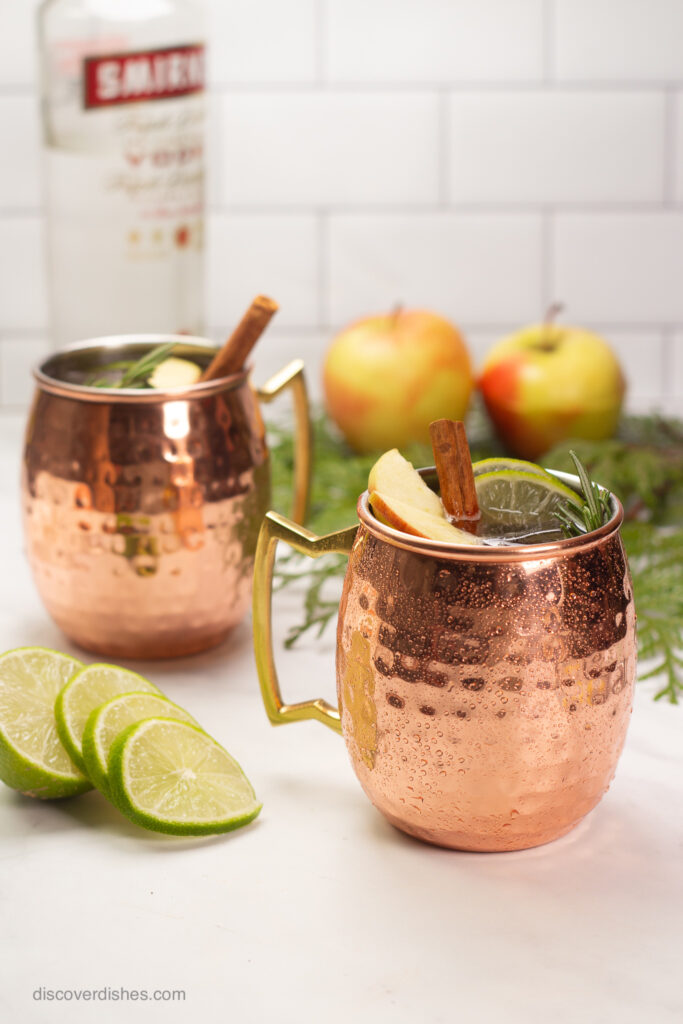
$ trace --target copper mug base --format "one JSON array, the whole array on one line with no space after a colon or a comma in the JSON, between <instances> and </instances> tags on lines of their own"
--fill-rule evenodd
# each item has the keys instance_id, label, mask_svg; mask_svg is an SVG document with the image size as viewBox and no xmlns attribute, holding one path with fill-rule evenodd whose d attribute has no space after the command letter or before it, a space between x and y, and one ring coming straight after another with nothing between
<instances>
[{"instance_id":1,"label":"copper mug base","mask_svg":"<svg viewBox=\"0 0 683 1024\"><path fill-rule=\"evenodd\" d=\"M289 386L293 392L298 432L295 475L295 518L304 521L310 473L310 427L302 362L292 363L255 393L245 371L223 379L165 391L99 388L81 383L85 372L121 358L135 358L158 342L175 341L175 354L201 362L209 361L216 349L205 341L181 336L133 336L99 339L72 346L49 357L35 373L37 388L26 431L22 495L27 554L38 591L53 620L75 644L104 657L140 659L173 657L197 653L220 643L247 613L250 603L254 554L260 521L270 502L270 464L259 400L268 402Z\"/></svg>"},{"instance_id":2,"label":"copper mug base","mask_svg":"<svg viewBox=\"0 0 683 1024\"><path fill-rule=\"evenodd\" d=\"M453 849L488 852L519 850L544 844L565 835L598 804L614 776L631 713L636 660L635 619L631 582L619 531L624 512L615 497L611 522L585 536L539 545L500 547L458 546L407 536L376 521L364 493L358 501L359 526L321 539L271 512L266 516L257 547L253 616L255 652L264 703L273 724L313 718L343 734L354 771L369 799L394 826L426 842ZM282 699L273 657L270 613L273 560L279 539L313 558L335 550L350 554L340 606L337 639L337 709L320 699L289 705ZM575 486L575 478L558 474Z\"/></svg>"}]
</instances>

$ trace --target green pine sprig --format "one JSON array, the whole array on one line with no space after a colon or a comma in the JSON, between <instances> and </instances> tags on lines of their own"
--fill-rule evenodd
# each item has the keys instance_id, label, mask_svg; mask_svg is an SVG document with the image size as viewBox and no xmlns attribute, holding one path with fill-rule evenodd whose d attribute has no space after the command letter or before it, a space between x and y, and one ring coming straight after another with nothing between
<instances>
[{"instance_id":1,"label":"green pine sprig","mask_svg":"<svg viewBox=\"0 0 683 1024\"><path fill-rule=\"evenodd\" d=\"M683 526L658 526L652 522L631 521L624 524L621 533L629 558L637 617L638 655L641 662L651 663L648 669L638 672L641 681L662 675L665 683L655 694L655 701L664 698L675 704L683 694Z\"/></svg>"}]
</instances>

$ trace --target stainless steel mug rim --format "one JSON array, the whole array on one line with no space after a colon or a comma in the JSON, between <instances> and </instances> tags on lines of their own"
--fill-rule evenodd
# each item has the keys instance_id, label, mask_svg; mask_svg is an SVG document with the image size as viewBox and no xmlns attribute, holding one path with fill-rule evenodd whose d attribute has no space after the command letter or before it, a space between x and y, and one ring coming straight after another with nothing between
<instances>
[{"instance_id":1,"label":"stainless steel mug rim","mask_svg":"<svg viewBox=\"0 0 683 1024\"><path fill-rule=\"evenodd\" d=\"M56 371L68 358L81 353L107 351L114 358L118 353L122 356L133 351L171 342L178 346L180 356L184 348L186 356L194 350L212 356L217 350L217 346L209 339L194 336L170 334L125 334L98 337L69 344L50 354L33 368L33 376L40 390L64 397L90 402L159 403L190 398L201 398L238 387L246 380L252 367L248 366L238 373L187 386L154 390L98 387L67 381L56 376Z\"/></svg>"}]
</instances>

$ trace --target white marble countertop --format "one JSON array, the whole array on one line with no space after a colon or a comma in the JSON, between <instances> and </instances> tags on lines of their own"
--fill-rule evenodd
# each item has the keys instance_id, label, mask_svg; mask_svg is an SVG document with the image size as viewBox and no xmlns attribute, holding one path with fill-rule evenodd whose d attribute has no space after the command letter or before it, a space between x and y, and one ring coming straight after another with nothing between
<instances>
[{"instance_id":1,"label":"white marble countertop","mask_svg":"<svg viewBox=\"0 0 683 1024\"><path fill-rule=\"evenodd\" d=\"M640 684L625 750L611 789L597 809L567 838L528 852L483 855L451 852L423 845L394 830L368 803L354 777L342 740L313 721L273 730L262 709L252 656L249 623L244 623L222 647L205 655L167 663L134 665L190 710L242 763L265 807L254 825L222 838L179 840L155 836L130 825L95 792L61 804L32 801L0 786L0 897L0 1007L7 1022L201 1021L219 1024L339 1024L392 1021L401 1024L643 1023L678 1024L683 1018L681 955L683 935L683 708L652 702L653 684ZM17 487L22 424L18 417L0 417L1 522L0 650L32 643L71 649L41 606L22 552ZM322 643L310 642L279 658L287 697L335 696L332 633ZM120 1001L47 1001L41 989L106 989L119 990ZM127 1000L120 990L185 990L185 1001ZM291 610L277 598L281 629Z\"/></svg>"}]
</instances>

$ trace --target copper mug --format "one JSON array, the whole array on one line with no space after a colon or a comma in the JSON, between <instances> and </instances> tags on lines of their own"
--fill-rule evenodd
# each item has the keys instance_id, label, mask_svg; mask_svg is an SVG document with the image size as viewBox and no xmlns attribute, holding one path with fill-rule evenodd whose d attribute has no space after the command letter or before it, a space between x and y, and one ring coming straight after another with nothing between
<instances>
[{"instance_id":1,"label":"copper mug","mask_svg":"<svg viewBox=\"0 0 683 1024\"><path fill-rule=\"evenodd\" d=\"M174 354L207 364L216 348L204 339L167 335L141 335L96 339L69 347L48 357L34 372L37 388L27 426L23 467L23 517L28 558L39 593L54 622L80 647L111 657L154 658L191 654L218 644L248 611L255 548L259 525L270 502L269 454L258 401L269 402L286 388L292 388L297 428L293 517L303 523L308 500L311 450L310 423L302 361L292 362L255 393L245 371L225 378L167 391L101 388L82 383L100 366L122 359L135 359L159 342L175 342Z\"/></svg>"},{"instance_id":2,"label":"copper mug","mask_svg":"<svg viewBox=\"0 0 683 1024\"><path fill-rule=\"evenodd\" d=\"M635 617L630 576L619 531L624 512L617 498L611 497L613 515L607 525L580 537L535 545L461 546L408 536L378 522L369 508L367 491L358 500L359 525L321 538L270 511L264 521L257 546L253 603L255 652L264 706L273 725L312 718L343 734L353 767L367 796L394 826L429 843L460 850L503 851L528 848L554 840L571 830L599 801L610 784L623 745L631 711L636 662ZM336 658L338 709L319 698L292 705L283 702L273 657L271 627L271 588L276 545L281 540L314 559L330 551L350 554L339 611ZM576 487L577 478L558 472L557 477ZM434 470L423 470L426 480L435 483Z\"/></svg>"}]
</instances>

